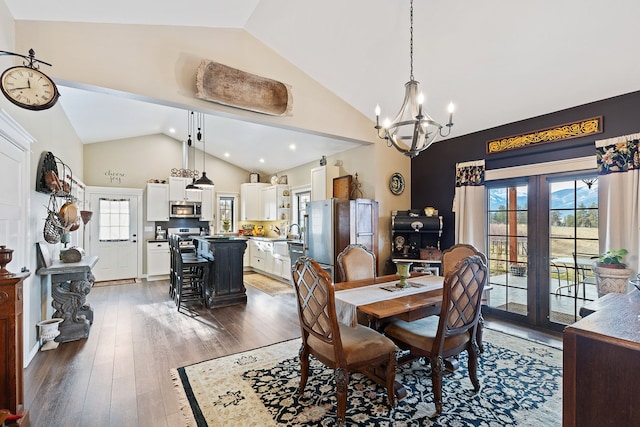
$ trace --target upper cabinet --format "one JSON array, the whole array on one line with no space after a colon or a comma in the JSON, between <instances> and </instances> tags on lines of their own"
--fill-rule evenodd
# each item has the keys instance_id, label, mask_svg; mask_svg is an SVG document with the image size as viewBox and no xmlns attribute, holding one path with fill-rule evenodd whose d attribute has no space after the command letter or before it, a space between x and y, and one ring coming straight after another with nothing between
<instances>
[{"instance_id":1,"label":"upper cabinet","mask_svg":"<svg viewBox=\"0 0 640 427\"><path fill-rule=\"evenodd\" d=\"M203 188L201 191L201 212L200 221L212 221L215 219L214 200L214 188Z\"/></svg>"},{"instance_id":2,"label":"upper cabinet","mask_svg":"<svg viewBox=\"0 0 640 427\"><path fill-rule=\"evenodd\" d=\"M287 185L273 185L261 189L262 219L272 221L276 220L283 221L288 221L290 215L289 211L291 206L290 187Z\"/></svg>"},{"instance_id":3,"label":"upper cabinet","mask_svg":"<svg viewBox=\"0 0 640 427\"><path fill-rule=\"evenodd\" d=\"M202 202L202 194L201 190L190 190L186 189L187 185L188 185L192 182L192 178L176 177L169 177L169 195L170 201L179 201Z\"/></svg>"},{"instance_id":4,"label":"upper cabinet","mask_svg":"<svg viewBox=\"0 0 640 427\"><path fill-rule=\"evenodd\" d=\"M262 213L261 190L269 185L265 183L245 183L240 185L241 221L258 220L262 219Z\"/></svg>"},{"instance_id":5,"label":"upper cabinet","mask_svg":"<svg viewBox=\"0 0 640 427\"><path fill-rule=\"evenodd\" d=\"M151 183L147 183L146 190L146 203L147 207L146 216L147 221L168 221L170 212L169 199L169 184Z\"/></svg>"},{"instance_id":6,"label":"upper cabinet","mask_svg":"<svg viewBox=\"0 0 640 427\"><path fill-rule=\"evenodd\" d=\"M311 169L311 201L331 199L333 196L333 179L339 177L339 166L331 166L326 165Z\"/></svg>"}]
</instances>

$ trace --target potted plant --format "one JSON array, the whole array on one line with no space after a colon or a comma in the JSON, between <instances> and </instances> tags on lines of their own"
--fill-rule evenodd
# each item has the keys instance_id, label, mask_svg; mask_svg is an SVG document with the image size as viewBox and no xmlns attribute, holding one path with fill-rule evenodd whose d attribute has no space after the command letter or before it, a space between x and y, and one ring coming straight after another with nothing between
<instances>
[{"instance_id":1,"label":"potted plant","mask_svg":"<svg viewBox=\"0 0 640 427\"><path fill-rule=\"evenodd\" d=\"M618 250L610 250L602 253L592 267L596 280L597 292L599 297L611 292L620 293L626 293L628 281L633 271L626 268L626 264L623 261L624 256L628 254L627 249L620 249Z\"/></svg>"}]
</instances>

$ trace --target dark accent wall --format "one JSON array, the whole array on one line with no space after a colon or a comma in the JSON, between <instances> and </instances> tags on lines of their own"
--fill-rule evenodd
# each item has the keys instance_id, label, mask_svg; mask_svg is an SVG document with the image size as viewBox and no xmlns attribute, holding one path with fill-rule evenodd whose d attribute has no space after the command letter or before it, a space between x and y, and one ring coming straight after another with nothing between
<instances>
[{"instance_id":1,"label":"dark accent wall","mask_svg":"<svg viewBox=\"0 0 640 427\"><path fill-rule=\"evenodd\" d=\"M454 219L452 208L455 186L455 163L485 159L487 170L595 155L594 141L632 133L640 132L640 91L639 91L512 123L436 143L413 160L411 166L411 201L412 209L422 209L427 206L434 206L443 217L442 249L453 246L455 240ZM603 116L603 133L569 140L550 143L488 155L486 153L486 142L492 140L552 127L597 116Z\"/></svg>"}]
</instances>

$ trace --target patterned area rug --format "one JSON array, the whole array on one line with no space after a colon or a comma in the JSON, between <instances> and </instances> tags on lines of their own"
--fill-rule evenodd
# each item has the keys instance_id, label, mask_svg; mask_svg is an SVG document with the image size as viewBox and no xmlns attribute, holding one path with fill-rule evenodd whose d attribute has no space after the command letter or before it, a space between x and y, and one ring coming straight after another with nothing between
<instances>
[{"instance_id":1,"label":"patterned area rug","mask_svg":"<svg viewBox=\"0 0 640 427\"><path fill-rule=\"evenodd\" d=\"M485 330L485 352L481 355L478 374L482 389L474 396L466 368L466 355L460 357L460 369L443 379L444 406L442 415L433 421L428 418L435 411L430 378L430 367L418 362L398 369L397 378L408 390L407 397L399 402L395 408L389 408L384 390L361 374L352 374L349 386L347 409L347 426L561 426L562 410L561 399L562 351L495 331ZM335 426L336 404L332 369L327 369L312 357L309 379L303 396L298 395L299 374L298 350L301 342L297 339L250 351L171 370L188 426Z\"/></svg>"},{"instance_id":2,"label":"patterned area rug","mask_svg":"<svg viewBox=\"0 0 640 427\"><path fill-rule=\"evenodd\" d=\"M294 289L292 285L269 277L258 273L245 273L243 277L245 285L251 286L260 290L272 296L283 294L294 293Z\"/></svg>"}]
</instances>

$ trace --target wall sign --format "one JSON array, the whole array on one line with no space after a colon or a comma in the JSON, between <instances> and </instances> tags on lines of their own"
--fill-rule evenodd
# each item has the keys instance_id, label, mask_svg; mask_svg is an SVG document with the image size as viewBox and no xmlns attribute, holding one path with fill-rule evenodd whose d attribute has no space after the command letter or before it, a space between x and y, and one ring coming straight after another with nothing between
<instances>
[{"instance_id":1,"label":"wall sign","mask_svg":"<svg viewBox=\"0 0 640 427\"><path fill-rule=\"evenodd\" d=\"M492 154L514 149L523 148L528 146L570 139L603 132L603 117L599 116L554 127L540 130L529 133L512 136L487 142L487 154Z\"/></svg>"}]
</instances>

